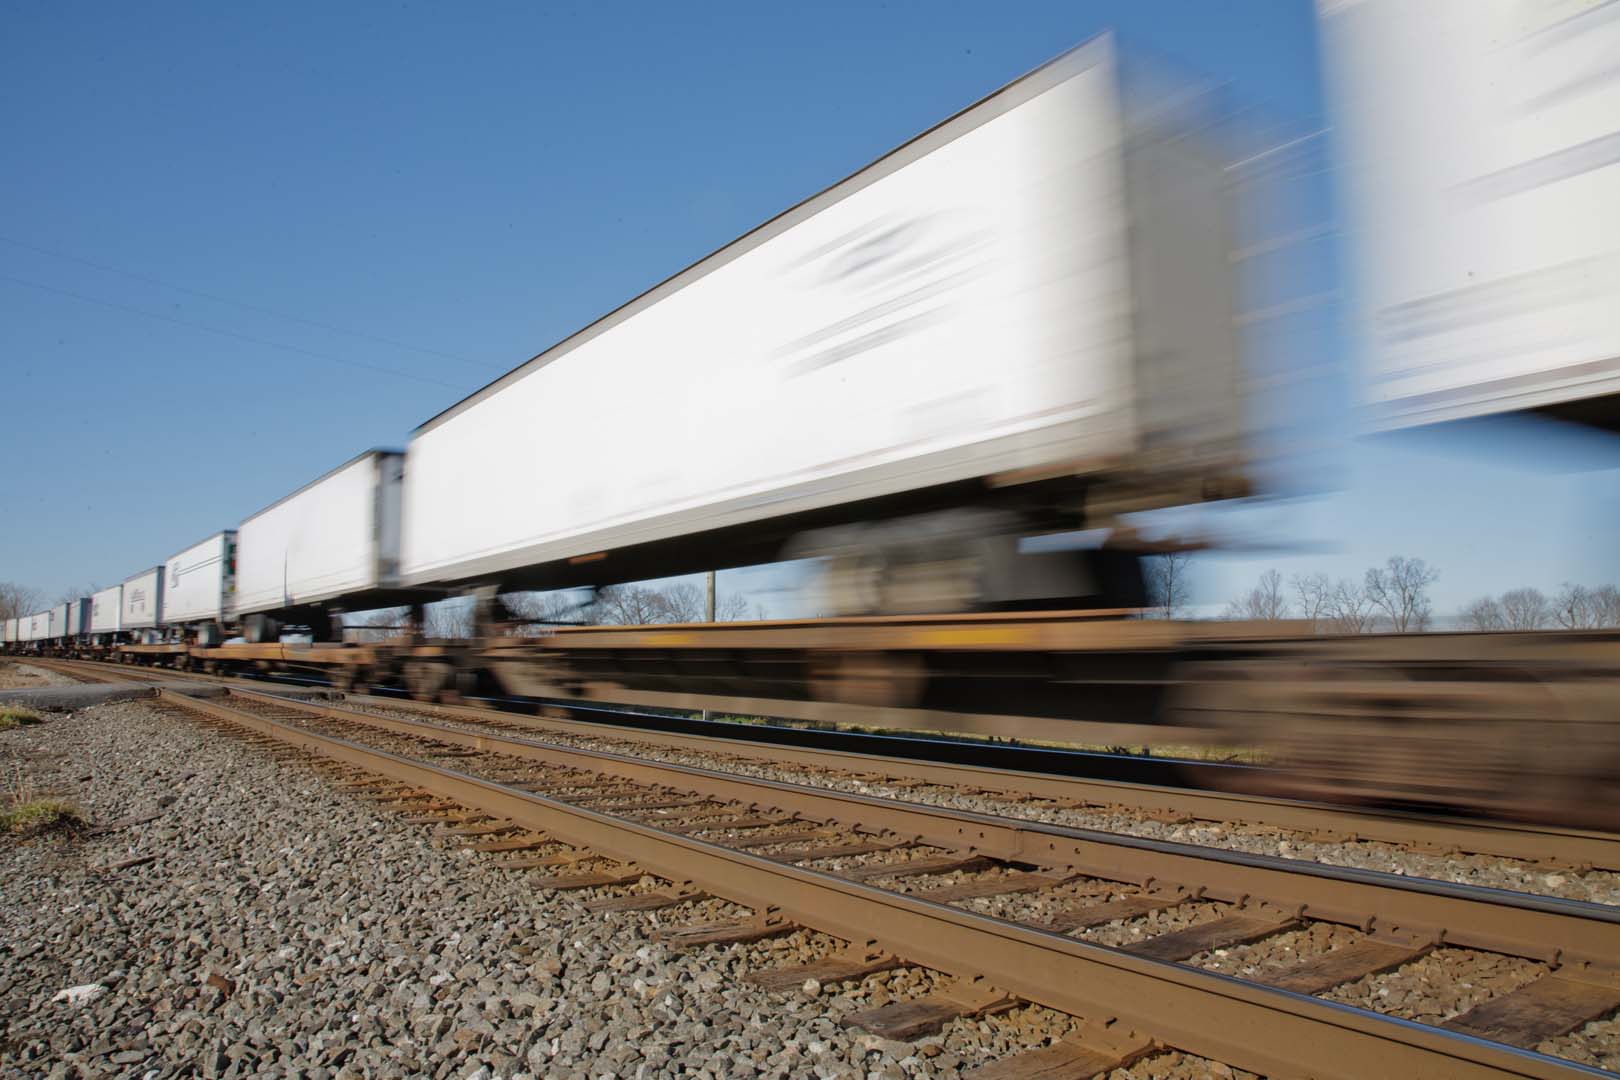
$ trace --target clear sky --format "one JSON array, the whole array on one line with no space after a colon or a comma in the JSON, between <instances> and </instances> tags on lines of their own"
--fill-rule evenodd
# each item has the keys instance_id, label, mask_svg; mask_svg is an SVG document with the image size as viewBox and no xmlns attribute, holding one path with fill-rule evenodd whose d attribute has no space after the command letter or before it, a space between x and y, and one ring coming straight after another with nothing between
<instances>
[{"instance_id":1,"label":"clear sky","mask_svg":"<svg viewBox=\"0 0 1620 1080\"><path fill-rule=\"evenodd\" d=\"M262 507L370 445L402 445L413 425L676 270L1078 41L1112 27L1125 49L1210 79L1277 137L1311 136L1326 126L1311 3L1067 3L599 4L8 5L0 21L0 87L7 168L0 170L0 348L8 466L0 472L0 577L47 589L118 581ZM1254 511L1308 545L1287 562L1344 572L1395 551L1428 557L1446 573L1436 594L1442 610L1489 588L1612 578L1612 554L1590 532L1615 524L1616 472L1527 471L1528 449L1481 467L1470 450L1401 446L1330 451L1330 475L1345 493L1312 507ZM1271 352L1312 349L1328 370L1301 415L1316 417L1344 378L1331 301L1268 344ZM1205 588L1220 600L1271 554L1210 561ZM1329 177L1310 166L1297 216L1332 226ZM1312 291L1332 291L1332 240L1308 254Z\"/></svg>"}]
</instances>

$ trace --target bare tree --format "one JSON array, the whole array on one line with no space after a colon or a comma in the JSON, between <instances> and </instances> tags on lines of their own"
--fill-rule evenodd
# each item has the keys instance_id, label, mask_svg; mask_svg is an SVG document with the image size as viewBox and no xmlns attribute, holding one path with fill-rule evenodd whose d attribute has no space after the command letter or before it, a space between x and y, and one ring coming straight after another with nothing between
<instances>
[{"instance_id":1,"label":"bare tree","mask_svg":"<svg viewBox=\"0 0 1620 1080\"><path fill-rule=\"evenodd\" d=\"M1479 631L1495 631L1504 629L1506 624L1501 604L1493 597L1483 597L1476 600L1463 609L1459 614L1464 625L1469 629Z\"/></svg>"},{"instance_id":2,"label":"bare tree","mask_svg":"<svg viewBox=\"0 0 1620 1080\"><path fill-rule=\"evenodd\" d=\"M1177 551L1151 557L1146 561L1145 574L1149 597L1161 617L1169 619L1180 618L1185 612L1190 594L1191 557L1189 552Z\"/></svg>"},{"instance_id":3,"label":"bare tree","mask_svg":"<svg viewBox=\"0 0 1620 1080\"><path fill-rule=\"evenodd\" d=\"M663 617L656 621L676 623L698 623L706 621L706 597L705 590L689 583L679 583L655 591L660 595L664 609Z\"/></svg>"},{"instance_id":4,"label":"bare tree","mask_svg":"<svg viewBox=\"0 0 1620 1080\"><path fill-rule=\"evenodd\" d=\"M1285 619L1289 613L1289 604L1284 589L1282 576L1276 569L1269 569L1262 574L1257 584L1246 593L1228 605L1227 618L1270 621Z\"/></svg>"},{"instance_id":5,"label":"bare tree","mask_svg":"<svg viewBox=\"0 0 1620 1080\"><path fill-rule=\"evenodd\" d=\"M90 596L96 592L100 591L100 586L93 583L87 586L71 586L63 590L55 602L57 605L72 603Z\"/></svg>"},{"instance_id":6,"label":"bare tree","mask_svg":"<svg viewBox=\"0 0 1620 1080\"><path fill-rule=\"evenodd\" d=\"M1565 582L1550 603L1550 623L1564 629L1590 629L1620 625L1620 590L1611 584L1593 588Z\"/></svg>"},{"instance_id":7,"label":"bare tree","mask_svg":"<svg viewBox=\"0 0 1620 1080\"><path fill-rule=\"evenodd\" d=\"M1620 590L1612 585L1604 585L1589 591L1589 601L1593 614L1594 625L1601 627L1611 627L1620 626Z\"/></svg>"},{"instance_id":8,"label":"bare tree","mask_svg":"<svg viewBox=\"0 0 1620 1080\"><path fill-rule=\"evenodd\" d=\"M593 602L588 597L582 601L580 589L563 591L510 593L501 595L502 605L516 618L538 623L563 624L589 621L588 617Z\"/></svg>"},{"instance_id":9,"label":"bare tree","mask_svg":"<svg viewBox=\"0 0 1620 1080\"><path fill-rule=\"evenodd\" d=\"M1523 587L1503 593L1500 599L1504 628L1511 630L1532 630L1547 626L1552 620L1551 606L1543 593L1532 587Z\"/></svg>"},{"instance_id":10,"label":"bare tree","mask_svg":"<svg viewBox=\"0 0 1620 1080\"><path fill-rule=\"evenodd\" d=\"M1314 572L1308 575L1294 574L1289 583L1301 616L1312 623L1313 632L1321 632L1330 616L1335 583L1323 572Z\"/></svg>"},{"instance_id":11,"label":"bare tree","mask_svg":"<svg viewBox=\"0 0 1620 1080\"><path fill-rule=\"evenodd\" d=\"M424 635L430 638L464 638L476 636L474 604L471 597L458 597L424 605Z\"/></svg>"},{"instance_id":12,"label":"bare tree","mask_svg":"<svg viewBox=\"0 0 1620 1080\"><path fill-rule=\"evenodd\" d=\"M1565 582L1551 602L1551 616L1555 625L1567 629L1585 629L1599 626L1593 591L1584 586Z\"/></svg>"},{"instance_id":13,"label":"bare tree","mask_svg":"<svg viewBox=\"0 0 1620 1080\"><path fill-rule=\"evenodd\" d=\"M395 607L372 611L350 617L345 622L345 640L359 642L380 642L407 635L408 631L402 628L408 626L411 613L410 607Z\"/></svg>"},{"instance_id":14,"label":"bare tree","mask_svg":"<svg viewBox=\"0 0 1620 1080\"><path fill-rule=\"evenodd\" d=\"M752 619L763 619L762 611L755 606L751 615L751 606L741 593L730 593L717 600L715 613L716 621L725 622Z\"/></svg>"},{"instance_id":15,"label":"bare tree","mask_svg":"<svg viewBox=\"0 0 1620 1080\"><path fill-rule=\"evenodd\" d=\"M669 608L662 593L657 589L635 585L615 585L599 590L593 609L594 622L611 625L644 625L672 621L667 616Z\"/></svg>"},{"instance_id":16,"label":"bare tree","mask_svg":"<svg viewBox=\"0 0 1620 1080\"><path fill-rule=\"evenodd\" d=\"M1423 559L1391 556L1383 567L1368 568L1365 575L1364 591L1372 606L1382 612L1394 630L1400 633L1421 631L1428 627L1431 617L1431 608L1426 589L1439 578L1439 571L1430 567Z\"/></svg>"},{"instance_id":17,"label":"bare tree","mask_svg":"<svg viewBox=\"0 0 1620 1080\"><path fill-rule=\"evenodd\" d=\"M1327 601L1328 626L1333 633L1354 634L1372 632L1376 622L1376 611L1374 603L1364 588L1347 579L1340 579L1333 587Z\"/></svg>"},{"instance_id":18,"label":"bare tree","mask_svg":"<svg viewBox=\"0 0 1620 1080\"><path fill-rule=\"evenodd\" d=\"M0 582L0 618L9 619L34 614L45 606L44 593L39 589L10 582Z\"/></svg>"}]
</instances>

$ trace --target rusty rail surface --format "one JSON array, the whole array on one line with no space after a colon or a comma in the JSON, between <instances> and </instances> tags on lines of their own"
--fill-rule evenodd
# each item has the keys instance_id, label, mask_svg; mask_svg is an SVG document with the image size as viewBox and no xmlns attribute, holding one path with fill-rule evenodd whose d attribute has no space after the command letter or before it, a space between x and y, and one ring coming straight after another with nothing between
<instances>
[{"instance_id":1,"label":"rusty rail surface","mask_svg":"<svg viewBox=\"0 0 1620 1080\"><path fill-rule=\"evenodd\" d=\"M235 705L173 697L185 709L455 801L470 809L602 854L643 871L900 958L1104 1025L1113 1020L1177 1048L1266 1074L1354 1077L1374 1075L1535 1076L1605 1075L1598 1071L1456 1030L1434 1028L1065 936L723 845L278 720L261 712L326 720L565 767L582 764L601 775L702 792L745 806L779 808L797 817L843 820L931 839L936 844L1036 865L1062 866L1116 881L1197 883L1202 896L1279 903L1297 917L1319 918L1477 948L1566 961L1554 981L1572 986L1590 970L1578 958L1620 956L1620 914L1611 909L1352 871L1304 868L1279 860L1113 837L680 768L287 700L273 695L235 692Z\"/></svg>"}]
</instances>

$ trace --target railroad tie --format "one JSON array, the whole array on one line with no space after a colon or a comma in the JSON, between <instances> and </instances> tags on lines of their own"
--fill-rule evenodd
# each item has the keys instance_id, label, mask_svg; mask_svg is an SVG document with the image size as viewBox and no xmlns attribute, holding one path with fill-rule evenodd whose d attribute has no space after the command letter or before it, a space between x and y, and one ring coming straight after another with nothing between
<instances>
[{"instance_id":1,"label":"railroad tie","mask_svg":"<svg viewBox=\"0 0 1620 1080\"><path fill-rule=\"evenodd\" d=\"M1582 964L1564 965L1542 978L1508 994L1486 1001L1439 1026L1448 1030L1526 1048L1564 1034L1620 1007L1620 971Z\"/></svg>"},{"instance_id":2,"label":"railroad tie","mask_svg":"<svg viewBox=\"0 0 1620 1080\"><path fill-rule=\"evenodd\" d=\"M964 1080L1086 1080L1127 1066L1157 1050L1157 1044L1150 1038L1132 1031L1120 1031L1111 1026L1088 1024L1063 1039L1043 1048L1003 1058L963 1073Z\"/></svg>"},{"instance_id":3,"label":"railroad tie","mask_svg":"<svg viewBox=\"0 0 1620 1080\"><path fill-rule=\"evenodd\" d=\"M798 989L811 980L823 985L857 981L869 975L899 967L901 963L895 955L868 946L847 946L819 959L746 975L745 981L769 991L786 991Z\"/></svg>"},{"instance_id":4,"label":"railroad tie","mask_svg":"<svg viewBox=\"0 0 1620 1080\"><path fill-rule=\"evenodd\" d=\"M587 871L571 874L543 875L529 879L529 883L535 887L563 891L595 887L628 884L639 880L646 875L646 871L632 864L596 871Z\"/></svg>"},{"instance_id":5,"label":"railroad tie","mask_svg":"<svg viewBox=\"0 0 1620 1080\"><path fill-rule=\"evenodd\" d=\"M797 924L782 919L779 915L773 913L740 920L726 920L660 929L653 932L652 939L679 949L687 949L716 944L746 943L783 935L799 929Z\"/></svg>"},{"instance_id":6,"label":"railroad tie","mask_svg":"<svg viewBox=\"0 0 1620 1080\"><path fill-rule=\"evenodd\" d=\"M663 831L680 835L688 835L709 831L747 830L791 823L791 819L773 818L752 816L727 819L713 819L678 825L659 826Z\"/></svg>"},{"instance_id":7,"label":"railroad tie","mask_svg":"<svg viewBox=\"0 0 1620 1080\"><path fill-rule=\"evenodd\" d=\"M1064 933L1106 924L1114 921L1135 918L1148 913L1175 907L1194 899L1189 893L1177 892L1131 896L1061 912L1044 921L1032 923L1036 928L1056 933Z\"/></svg>"},{"instance_id":8,"label":"railroad tie","mask_svg":"<svg viewBox=\"0 0 1620 1080\"><path fill-rule=\"evenodd\" d=\"M511 821L506 820L492 822L485 824L473 824L453 826L447 830L452 835L468 837L488 836L517 831L522 827Z\"/></svg>"},{"instance_id":9,"label":"railroad tie","mask_svg":"<svg viewBox=\"0 0 1620 1080\"><path fill-rule=\"evenodd\" d=\"M870 840L841 844L826 845L819 847L799 847L761 856L773 861L785 863L807 862L839 857L850 857L893 850L910 845L910 841L888 840Z\"/></svg>"},{"instance_id":10,"label":"railroad tie","mask_svg":"<svg viewBox=\"0 0 1620 1080\"><path fill-rule=\"evenodd\" d=\"M528 833L522 836L478 842L469 845L470 849L477 852L494 853L535 850L557 842L544 834Z\"/></svg>"},{"instance_id":11,"label":"railroad tie","mask_svg":"<svg viewBox=\"0 0 1620 1080\"><path fill-rule=\"evenodd\" d=\"M1031 871L1009 873L1000 877L955 883L913 893L914 897L942 902L1025 893L1063 884L1080 875L1072 873Z\"/></svg>"},{"instance_id":12,"label":"railroad tie","mask_svg":"<svg viewBox=\"0 0 1620 1080\"><path fill-rule=\"evenodd\" d=\"M986 869L995 864L994 860L984 856L972 855L951 855L940 857L857 867L843 872L843 876L862 881L876 878L889 877L902 878L962 871Z\"/></svg>"},{"instance_id":13,"label":"railroad tie","mask_svg":"<svg viewBox=\"0 0 1620 1080\"><path fill-rule=\"evenodd\" d=\"M778 844L800 844L810 841L829 839L837 834L821 829L754 837L733 842L727 845L742 850L746 850Z\"/></svg>"},{"instance_id":14,"label":"railroad tie","mask_svg":"<svg viewBox=\"0 0 1620 1080\"><path fill-rule=\"evenodd\" d=\"M1122 951L1153 959L1178 962L1202 952L1251 942L1299 926L1301 921L1294 915L1271 913L1258 908L1238 911L1213 920L1122 946Z\"/></svg>"},{"instance_id":15,"label":"railroad tie","mask_svg":"<svg viewBox=\"0 0 1620 1080\"><path fill-rule=\"evenodd\" d=\"M1320 993L1337 986L1397 968L1425 954L1434 947L1434 941L1415 934L1382 933L1372 935L1361 941L1330 951L1289 967L1261 980L1274 987L1307 995Z\"/></svg>"},{"instance_id":16,"label":"railroad tie","mask_svg":"<svg viewBox=\"0 0 1620 1080\"><path fill-rule=\"evenodd\" d=\"M584 907L590 912L632 912L660 910L711 898L709 893L694 890L690 891L633 893L623 896L603 898L587 902Z\"/></svg>"},{"instance_id":17,"label":"railroad tie","mask_svg":"<svg viewBox=\"0 0 1620 1080\"><path fill-rule=\"evenodd\" d=\"M978 979L954 981L939 991L916 1000L895 1002L849 1014L840 1021L844 1026L861 1028L879 1036L900 1041L909 1041L937 1031L946 1024L961 1017L978 1016L1006 1010L1017 1004L1017 999L1003 991Z\"/></svg>"}]
</instances>

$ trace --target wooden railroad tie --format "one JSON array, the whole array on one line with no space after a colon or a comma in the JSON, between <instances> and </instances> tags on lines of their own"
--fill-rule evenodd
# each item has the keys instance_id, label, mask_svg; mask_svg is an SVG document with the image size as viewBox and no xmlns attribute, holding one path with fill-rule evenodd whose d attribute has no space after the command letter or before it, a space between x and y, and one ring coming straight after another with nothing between
<instances>
[{"instance_id":1,"label":"wooden railroad tie","mask_svg":"<svg viewBox=\"0 0 1620 1080\"><path fill-rule=\"evenodd\" d=\"M946 1024L960 1017L979 1016L1008 1009L1017 1004L1016 998L1002 990L976 978L956 980L920 999L895 1002L849 1014L840 1022L845 1026L861 1028L883 1037L903 1041L909 1041L937 1031Z\"/></svg>"}]
</instances>

